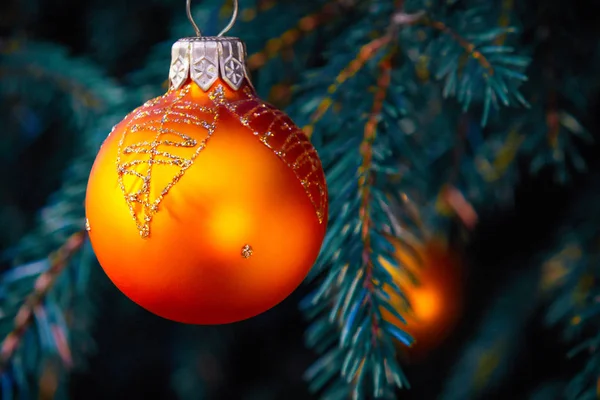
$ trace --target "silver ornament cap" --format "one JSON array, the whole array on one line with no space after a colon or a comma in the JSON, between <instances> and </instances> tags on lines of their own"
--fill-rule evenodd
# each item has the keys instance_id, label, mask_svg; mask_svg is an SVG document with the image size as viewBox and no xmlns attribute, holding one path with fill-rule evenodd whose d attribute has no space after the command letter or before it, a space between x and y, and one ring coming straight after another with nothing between
<instances>
[{"instance_id":1,"label":"silver ornament cap","mask_svg":"<svg viewBox=\"0 0 600 400\"><path fill-rule=\"evenodd\" d=\"M179 89L189 78L199 86L205 92L209 90L220 77L232 90L238 90L242 85L245 79L250 83L248 71L246 64L246 45L237 37L207 37L199 36L179 39L172 47L172 55L169 75L170 89Z\"/></svg>"}]
</instances>

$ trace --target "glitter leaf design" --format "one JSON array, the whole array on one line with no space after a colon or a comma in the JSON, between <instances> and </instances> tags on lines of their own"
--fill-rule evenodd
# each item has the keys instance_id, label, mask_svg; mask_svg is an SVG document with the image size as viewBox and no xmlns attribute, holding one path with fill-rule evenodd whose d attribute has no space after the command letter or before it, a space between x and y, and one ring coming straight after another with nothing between
<instances>
[{"instance_id":1,"label":"glitter leaf design","mask_svg":"<svg viewBox=\"0 0 600 400\"><path fill-rule=\"evenodd\" d=\"M150 235L150 224L154 215L159 211L159 206L166 195L183 176L186 170L192 166L195 159L206 146L209 139L215 130L218 117L217 108L203 107L188 101L184 101L184 97L189 91L189 85L179 91L171 92L140 107L132 117L123 133L118 147L117 168L119 183L132 216L135 221L141 237L145 238ZM166 167L176 171L171 179L161 188L150 188L156 184L153 174L157 168ZM193 131L197 126L206 129L206 137L199 139L184 133ZM136 134L154 132L153 141L142 141L134 142ZM126 186L125 177L133 177L128 182ZM183 151L187 157L182 156Z\"/></svg>"},{"instance_id":2,"label":"glitter leaf design","mask_svg":"<svg viewBox=\"0 0 600 400\"><path fill-rule=\"evenodd\" d=\"M291 168L303 187L315 209L319 222L322 223L326 217L326 211L327 195L323 170L317 152L302 130L297 127L285 113L259 99L248 86L243 89L244 96L241 100L231 101L226 99L222 86L210 93L210 98L217 104L224 106L239 119L241 123L252 131L264 145L273 150L275 154Z\"/></svg>"}]
</instances>

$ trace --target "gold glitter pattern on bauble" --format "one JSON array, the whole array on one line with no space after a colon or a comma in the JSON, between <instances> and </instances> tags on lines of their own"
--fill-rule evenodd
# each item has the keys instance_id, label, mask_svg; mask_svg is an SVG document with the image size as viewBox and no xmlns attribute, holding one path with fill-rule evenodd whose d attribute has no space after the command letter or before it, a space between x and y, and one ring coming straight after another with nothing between
<instances>
[{"instance_id":1,"label":"gold glitter pattern on bauble","mask_svg":"<svg viewBox=\"0 0 600 400\"><path fill-rule=\"evenodd\" d=\"M119 185L142 238L149 237L152 218L159 210L160 204L169 191L183 176L186 170L192 166L195 159L206 146L216 127L218 116L218 107L204 107L182 99L189 92L190 86L188 85L178 91L170 91L163 96L147 102L135 111L124 130L119 143L116 163ZM175 166L180 168L161 190L155 190L156 198L151 198L152 170L163 166ZM171 127L175 124L186 126L194 125L206 129L207 135L203 140L197 140ZM127 140L138 133L151 131L156 134L152 141L144 141L125 144ZM187 148L194 151L188 158L167 152L168 148ZM135 190L132 184L128 190L123 180L128 174L142 184L140 190ZM189 112L190 109L207 114L207 121ZM169 127L164 126L169 122Z\"/></svg>"},{"instance_id":2,"label":"gold glitter pattern on bauble","mask_svg":"<svg viewBox=\"0 0 600 400\"><path fill-rule=\"evenodd\" d=\"M264 145L273 150L278 157L291 168L304 189L315 209L319 223L324 223L327 197L324 176L319 179L314 179L316 174L323 174L320 160L314 147L302 130L297 127L286 114L272 106L258 99L251 88L246 86L243 90L245 97L239 100L231 101L226 98L223 87L219 85L216 89L209 93L209 98L217 104L224 106L239 119L241 123L252 131Z\"/></svg>"},{"instance_id":3,"label":"gold glitter pattern on bauble","mask_svg":"<svg viewBox=\"0 0 600 400\"><path fill-rule=\"evenodd\" d=\"M253 250L251 246L247 244L243 246L241 252L242 257L246 259L253 255Z\"/></svg>"}]
</instances>

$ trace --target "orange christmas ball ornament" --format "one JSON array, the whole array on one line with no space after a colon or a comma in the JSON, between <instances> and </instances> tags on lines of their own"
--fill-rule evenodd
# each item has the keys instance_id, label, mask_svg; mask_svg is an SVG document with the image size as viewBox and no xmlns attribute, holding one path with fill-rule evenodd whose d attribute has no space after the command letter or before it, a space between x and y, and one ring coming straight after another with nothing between
<instances>
[{"instance_id":1,"label":"orange christmas ball ornament","mask_svg":"<svg viewBox=\"0 0 600 400\"><path fill-rule=\"evenodd\" d=\"M396 250L395 255L401 267L395 268L382 258L382 264L392 276L395 282L402 290L410 304L410 309L406 305L405 301L390 288L385 289L390 296L390 304L406 318L407 324L401 322L386 310L382 309L383 318L406 331L415 339L414 345L405 351L413 361L421 359L443 342L452 331L460 317L463 303L463 277L459 262L458 257L439 241L432 241L416 247L416 254L410 251L397 240L392 240ZM415 277L417 282L411 279L411 275Z\"/></svg>"},{"instance_id":2,"label":"orange christmas ball ornament","mask_svg":"<svg viewBox=\"0 0 600 400\"><path fill-rule=\"evenodd\" d=\"M136 109L114 128L103 144L91 171L86 198L86 214L90 239L100 264L113 283L129 298L144 308L162 317L179 322L197 324L223 324L250 318L274 307L299 286L318 256L325 233L328 213L327 190L322 166L315 150L303 132L283 113L258 98L247 76L244 44L235 37L195 37L178 40L174 45L168 92Z\"/></svg>"}]
</instances>

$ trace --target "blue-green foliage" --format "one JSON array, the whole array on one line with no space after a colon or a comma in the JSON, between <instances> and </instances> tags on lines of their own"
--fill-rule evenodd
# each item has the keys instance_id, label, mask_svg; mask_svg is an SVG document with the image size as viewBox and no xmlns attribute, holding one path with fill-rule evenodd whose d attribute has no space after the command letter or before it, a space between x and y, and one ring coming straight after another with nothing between
<instances>
[{"instance_id":1,"label":"blue-green foliage","mask_svg":"<svg viewBox=\"0 0 600 400\"><path fill-rule=\"evenodd\" d=\"M23 239L17 247L4 254L17 263L43 257L62 244L69 235L83 227L84 222L82 201L91 163L105 133L116 122L115 115L123 111L125 91L109 79L92 63L82 59L69 57L67 50L56 45L44 43L16 41L0 60L0 70L5 78L0 83L0 92L3 96L15 98L34 113L37 120L46 125L38 128L43 131L50 124L59 123L63 129L76 132L74 139L63 144L76 154L67 170L63 188L52 197L50 204L41 211L40 224L36 233Z\"/></svg>"},{"instance_id":2,"label":"blue-green foliage","mask_svg":"<svg viewBox=\"0 0 600 400\"><path fill-rule=\"evenodd\" d=\"M311 278L323 277L316 289L304 302L303 309L313 317L314 321L307 333L307 345L327 352L307 373L313 391L319 390L328 382L327 378L335 378L324 394L324 398L346 398L351 391L360 398L372 393L378 397L393 395L393 384L404 387L407 383L395 358L393 340L399 340L409 345L413 340L401 329L384 321L381 315L382 307L399 314L388 305L388 295L382 285L388 285L400 294L402 290L393 283L391 276L380 263L379 257L384 257L397 268L401 268L393 258L393 248L385 237L385 228L392 225L393 216L382 207L401 192L387 191L386 183L390 176L399 175L395 161L400 152L399 142L393 139L401 134L391 115L384 113L380 116L378 134L372 146L373 159L367 170L359 171L364 156L359 153L364 133L364 126L372 108L372 96L351 96L359 91L353 89L354 85L368 87L375 84L377 77L376 59L340 90L341 113L347 106L353 114L347 118L340 118L333 112L326 115L318 126L315 140L325 142L319 149L327 174L330 196L330 218L328 231L319 260L311 273ZM359 179L373 176L377 184L367 184L369 193L359 186ZM341 61L332 60L332 64L347 64L356 54L336 55ZM366 248L362 236L363 224L367 224L370 247ZM304 114L309 116L312 110L305 110ZM342 380L338 381L335 377L341 374ZM365 211L365 200L369 207Z\"/></svg>"},{"instance_id":3,"label":"blue-green foliage","mask_svg":"<svg viewBox=\"0 0 600 400\"><path fill-rule=\"evenodd\" d=\"M462 106L463 111L468 111L472 103L483 104L481 124L486 126L491 112L498 112L501 106L529 106L528 102L520 91L521 84L529 79L525 73L530 61L529 57L517 53L515 47L504 44L504 36L517 34L517 28L512 26L501 27L489 22L497 20L498 14L490 2L482 5L474 5L465 10L434 9L424 18L430 18L425 22L426 28L423 32L427 35L422 52L430 61L429 67L435 79L443 81L443 94L446 98L455 97Z\"/></svg>"},{"instance_id":4,"label":"blue-green foliage","mask_svg":"<svg viewBox=\"0 0 600 400\"><path fill-rule=\"evenodd\" d=\"M324 399L394 397L395 388L408 387L408 382L397 361L394 341L410 347L412 339L402 328L382 320L381 309L387 309L403 322L402 311L389 305L389 293L394 292L401 296L403 292L380 261L383 257L393 268L404 269L394 258L394 250L387 238L388 234L404 237L407 230L417 235L422 233L395 209L392 213L385 205L402 203L402 195L415 195L425 213L443 184L450 181L462 186L475 202L487 197L468 191L473 187L480 187L484 179L474 171L470 148L454 168L447 168L452 155L463 140L455 127L461 123L461 113L477 106L481 111L482 125L492 123L491 110L501 114L500 105L529 105L519 91L529 60L510 47L492 44L501 35L512 31L489 24L495 15L489 8L475 7L462 10L428 9L423 2L412 2L411 9L422 14L412 26L400 26L393 40L381 49L354 75L341 84L335 93L328 93L327 88L342 70L358 57L358 49L385 34L390 14L394 12L393 2L378 2L376 6L368 7L335 38L324 52L327 58L324 66L308 71L298 87L297 96L290 109L295 121L307 125L323 97L330 96L334 104L316 125L313 141L317 146L327 174L330 196L330 215L329 226L322 252L309 278L318 281L315 291L304 300L302 308L313 321L307 333L307 344L324 354L307 373L312 391L321 391ZM372 145L373 161L362 170L365 126L371 114L381 58L393 52L392 82L386 96L382 112L377 117L377 135ZM479 141L473 140L473 152L487 151L486 132L470 122L478 116L465 116L465 135L479 135ZM433 80L421 79L417 67L430 70ZM365 177L372 178L367 195L358 182ZM491 65L484 68L480 59L474 59L475 50L484 55ZM368 223L369 246L362 232L364 223ZM454 107L447 97L457 97L461 107ZM429 60L424 66L417 63L421 56Z\"/></svg>"},{"instance_id":5,"label":"blue-green foliage","mask_svg":"<svg viewBox=\"0 0 600 400\"><path fill-rule=\"evenodd\" d=\"M595 244L591 241L597 241L597 229L590 230L579 228L577 234L566 234L562 241L564 247L547 260L547 265L554 265L562 272L555 295L549 305L546 318L549 325L558 325L564 328L564 340L568 343L576 343L566 357L566 361L578 357L585 360L579 373L572 378L566 385L564 389L564 398L570 400L585 400L597 398L598 372L600 365L600 354L598 350L600 345L600 337L598 319L600 312L600 291L595 283L600 276L600 259ZM596 232L593 236L589 234Z\"/></svg>"},{"instance_id":6,"label":"blue-green foliage","mask_svg":"<svg viewBox=\"0 0 600 400\"><path fill-rule=\"evenodd\" d=\"M551 327L558 327L562 332L562 339L571 348L564 358L564 362L574 365L578 372L572 376L568 376L561 394L565 400L585 400L598 398L598 369L600 365L600 318L600 289L598 282L600 275L600 254L598 246L600 213L598 206L598 179L590 179L588 186L581 197L572 204L553 244L553 249L548 251L541 266L542 272L546 279L545 323Z\"/></svg>"},{"instance_id":7,"label":"blue-green foliage","mask_svg":"<svg viewBox=\"0 0 600 400\"><path fill-rule=\"evenodd\" d=\"M18 99L14 106L6 109L6 120L11 121L25 112L27 118L20 118L28 125L17 125L11 130L19 133L18 139L23 141L29 137L34 140L51 124L58 124L63 130L76 132L74 141L65 142L74 155L68 164L61 188L50 197L48 203L40 212L37 227L13 246L3 251L2 260L10 263L11 268L2 279L0 287L2 306L2 338L13 329L13 318L26 297L33 289L33 282L49 267L48 254L58 248L73 233L84 228L84 198L89 171L100 145L112 127L134 108L151 98L164 93L170 58L170 47L176 39L193 34L182 7L172 24L172 37L151 50L144 68L121 78L121 85L102 72L98 64L111 67L131 51L125 43L115 49L115 40L108 40L106 35L107 25L112 25L114 14L102 12L104 5L98 4L98 14L94 13L94 23L87 26L90 37L90 54L98 63L71 56L68 50L54 44L16 39L2 44L0 99ZM44 371L40 367L46 360L56 358L56 344L47 333L50 325L58 324L65 333L77 366L86 352L90 350L86 319L93 318L93 308L90 299L92 288L89 276L91 268L98 268L92 251L88 248L72 261L42 305L51 319L37 319L23 338L23 342L2 377L2 399L36 397L38 379ZM222 29L227 19L219 17L223 2L207 1L194 8L194 17L207 34L215 34ZM259 50L267 39L282 34L288 27L281 24L270 30L255 30L253 24L247 32L256 32L254 50ZM17 143L11 142L3 146L7 157L22 157L28 142ZM116 25L114 33L126 35L127 26ZM297 12L290 17L298 18L306 11L296 5ZM72 322L65 325L62 320L73 311ZM132 10L122 6L122 16L128 16ZM64 387L60 386L58 396L64 395ZM239 22L236 30L243 30L244 24ZM273 18L266 15L260 18Z\"/></svg>"},{"instance_id":8,"label":"blue-green foliage","mask_svg":"<svg viewBox=\"0 0 600 400\"><path fill-rule=\"evenodd\" d=\"M538 290L542 275L539 268L532 267L509 277L508 282L498 294L493 297L493 303L478 326L476 333L464 346L461 350L461 356L452 367L439 398L441 400L456 400L468 398L485 398L492 395L505 381L506 376L510 373L521 360L519 356L524 353L526 344L520 337L542 299Z\"/></svg>"},{"instance_id":9,"label":"blue-green foliage","mask_svg":"<svg viewBox=\"0 0 600 400\"><path fill-rule=\"evenodd\" d=\"M59 247L72 233L83 230L84 222L83 202L87 179L94 155L106 133L124 112L125 92L90 62L69 56L65 49L53 44L17 41L11 45L0 61L0 70L4 78L0 84L0 95L16 99L35 114L35 119L45 124L60 123L63 129L77 132L75 139L63 145L73 148L75 155L65 173L62 187L50 197L48 204L41 210L37 228L11 248L6 249L2 255L3 261L10 261L11 268L0 277L0 290L2 309L0 334L4 338L14 327L13 319L28 294L32 292L35 280L50 267L48 255ZM64 370L72 365L59 352L61 337L65 337L74 366L83 366L84 357L93 347L89 335L89 327L94 311L91 301L90 273L97 267L91 247L87 246L73 258L35 312L33 326L27 330L16 353L2 376L2 399L37 397L37 384L47 362L60 359L52 368L58 368L58 379L63 380ZM61 387L57 393L58 398L66 395ZM47 128L40 125L40 131Z\"/></svg>"},{"instance_id":10,"label":"blue-green foliage","mask_svg":"<svg viewBox=\"0 0 600 400\"><path fill-rule=\"evenodd\" d=\"M383 321L382 309L403 320L402 312L389 305L390 290L402 297L403 289L397 286L381 260L401 270L387 236L392 235L409 242L448 221L434 211L440 189L448 183L456 187L476 207L510 200L519 176L516 160L524 156L533 171L553 164L559 178L566 180L569 162L581 170L584 166L574 137L589 138L576 112L586 105L578 78L547 82L547 76L537 72L545 62L535 59L537 41L525 48L521 35L528 27L520 20L521 12L487 0L447 1L406 0L402 3L412 22L390 27L392 15L399 12L393 0L336 2L326 20L314 29L301 33L298 41L276 53L251 76L261 96L268 99L272 86L283 83L296 89L287 110L299 126L309 125L323 98L330 97L333 104L316 124L312 138L326 170L330 201L328 232L318 261L307 279L313 291L300 305L312 323L306 333L306 343L321 355L306 373L310 389L326 399L394 398L396 389L409 386L396 356L395 341L408 347L412 340L401 327ZM193 33L181 3L154 0L163 6L170 25L161 41L115 81L107 77L96 64L116 73L116 65L132 54L139 54L135 24L125 23L132 11L125 3L112 13L102 12L103 2L94 2L87 31L87 51L96 63L74 57L57 45L18 40L3 47L0 63L0 98L20 100L0 116L34 115L11 122L18 133L15 156L52 121L79 134L70 143L74 155L60 188L41 211L37 228L3 255L12 265L0 283L3 335L12 329L12 318L36 279L48 266L46 256L74 232L84 228L83 204L88 173L98 148L112 126L135 107L165 91L172 42ZM73 260L43 305L49 320L38 318L2 380L3 398L11 399L15 388L22 391L35 386L40 360L56 355L56 346L46 335L50 321L65 330L73 349L88 346L62 318L70 307L82 307L81 318L93 309L85 302L93 256L89 248ZM323 0L275 2L272 6L250 13L256 2L241 0L240 18L230 34L243 39L252 55L296 25L302 17L320 12L328 2ZM229 13L221 0L205 0L194 6L194 17L206 35L215 35L225 24ZM327 91L338 75L358 57L361 47L388 33L392 38L331 94ZM392 61L391 80L381 112L371 115L382 58L390 56ZM559 130L549 142L548 112L550 91L570 100L555 105ZM365 125L370 117L376 118L376 135L370 146L373 160L365 163ZM590 389L587 371L596 368L597 356L571 385L572 394ZM482 344L493 322L482 327ZM573 310L569 307L557 319L562 320ZM419 213L408 212L407 202ZM114 24L111 38L105 30ZM516 333L520 320L511 326ZM508 315L501 306L498 314Z\"/></svg>"},{"instance_id":11,"label":"blue-green foliage","mask_svg":"<svg viewBox=\"0 0 600 400\"><path fill-rule=\"evenodd\" d=\"M20 346L12 357L11 362L3 369L1 391L3 399L24 398L34 398L49 394L38 392L39 375L50 372L56 374L62 382L66 377L65 372L74 367L80 368L86 366L86 357L95 350L90 334L90 330L94 315L94 307L91 302L90 277L93 269L97 268L91 248L87 242L85 246L76 256L59 276L51 290L34 310L32 326L26 330L20 342ZM0 276L0 301L3 305L0 320L0 332L3 338L14 328L13 318L32 289L39 275L48 271L50 264L49 258L17 266ZM69 398L61 386L55 394L56 398Z\"/></svg>"}]
</instances>

